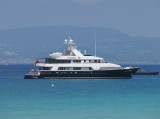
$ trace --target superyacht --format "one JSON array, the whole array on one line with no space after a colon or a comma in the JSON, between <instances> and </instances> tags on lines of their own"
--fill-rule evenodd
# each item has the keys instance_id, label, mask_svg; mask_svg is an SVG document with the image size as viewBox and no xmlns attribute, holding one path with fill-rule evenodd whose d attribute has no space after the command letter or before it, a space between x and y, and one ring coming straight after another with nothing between
<instances>
[{"instance_id":1,"label":"superyacht","mask_svg":"<svg viewBox=\"0 0 160 119\"><path fill-rule=\"evenodd\" d=\"M48 57L43 59L44 61L37 60L35 64L35 69L31 69L24 77L26 79L38 79L36 78L45 79L51 78L54 79L130 79L136 72L139 68L137 67L125 67L123 68L122 66L105 61L103 58L95 56L87 55L80 52L77 48L74 42L71 38L67 38L69 39L65 39L65 43L67 46L67 47L64 51L64 53L56 52L51 54L50 53Z\"/></svg>"}]
</instances>

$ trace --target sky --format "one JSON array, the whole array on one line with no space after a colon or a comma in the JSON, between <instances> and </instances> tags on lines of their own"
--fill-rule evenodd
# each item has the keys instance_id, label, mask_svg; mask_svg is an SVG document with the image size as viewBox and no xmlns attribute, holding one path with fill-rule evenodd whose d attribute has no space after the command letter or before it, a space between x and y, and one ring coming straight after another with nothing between
<instances>
[{"instance_id":1,"label":"sky","mask_svg":"<svg viewBox=\"0 0 160 119\"><path fill-rule=\"evenodd\" d=\"M160 0L0 0L0 29L13 29L31 27L47 26L62 25L70 25L84 27L95 27L114 28L122 31L132 36L160 37Z\"/></svg>"}]
</instances>

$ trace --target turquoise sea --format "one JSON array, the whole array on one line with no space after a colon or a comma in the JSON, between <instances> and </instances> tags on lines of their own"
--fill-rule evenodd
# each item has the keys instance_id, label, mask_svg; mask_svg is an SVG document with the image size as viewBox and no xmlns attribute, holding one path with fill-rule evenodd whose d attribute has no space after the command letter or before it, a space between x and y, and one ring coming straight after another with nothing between
<instances>
[{"instance_id":1,"label":"turquoise sea","mask_svg":"<svg viewBox=\"0 0 160 119\"><path fill-rule=\"evenodd\" d=\"M85 79L72 80L56 80L52 79L44 80L29 80L23 79L24 74L33 66L29 65L7 65L5 66L0 66L0 119L160 119L160 75L150 76L135 76L131 79L113 80L101 80L97 79L91 80L92 79L83 80ZM140 65L140 67L146 70L155 71L160 71L160 65Z\"/></svg>"}]
</instances>

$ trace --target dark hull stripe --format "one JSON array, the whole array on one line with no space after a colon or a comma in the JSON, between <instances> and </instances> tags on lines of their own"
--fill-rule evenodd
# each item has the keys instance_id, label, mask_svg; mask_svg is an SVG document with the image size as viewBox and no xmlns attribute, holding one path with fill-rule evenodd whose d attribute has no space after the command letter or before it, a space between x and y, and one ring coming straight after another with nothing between
<instances>
[{"instance_id":1,"label":"dark hull stripe","mask_svg":"<svg viewBox=\"0 0 160 119\"><path fill-rule=\"evenodd\" d=\"M104 70L98 71L74 71L76 72L70 71L40 71L40 76L32 75L30 75L26 74L24 78L27 79L42 78L46 78L51 79L49 78L58 79L123 79L130 78L135 74L138 69L139 68L132 68L134 69L130 69L116 70L112 70L102 71Z\"/></svg>"}]
</instances>

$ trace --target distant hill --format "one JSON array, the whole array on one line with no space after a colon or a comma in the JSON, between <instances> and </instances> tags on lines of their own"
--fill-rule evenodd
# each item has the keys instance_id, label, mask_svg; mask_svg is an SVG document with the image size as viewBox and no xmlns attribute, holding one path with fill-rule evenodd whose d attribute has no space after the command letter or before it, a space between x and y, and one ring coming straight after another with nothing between
<instances>
[{"instance_id":1,"label":"distant hill","mask_svg":"<svg viewBox=\"0 0 160 119\"><path fill-rule=\"evenodd\" d=\"M134 37L124 33L116 29L106 28L85 27L63 26L50 26L46 27L27 28L7 30L0 30L0 64L5 63L33 63L36 58L47 57L49 53L56 52L63 52L65 47L64 43L64 39L70 35L75 41L78 46L83 53L86 49L88 54L94 54L94 48L95 32L96 30L97 51L97 55L106 59L112 62L123 63L160 63L160 57L159 53L160 49L159 45L160 43L160 37L151 38L138 36Z\"/></svg>"}]
</instances>

